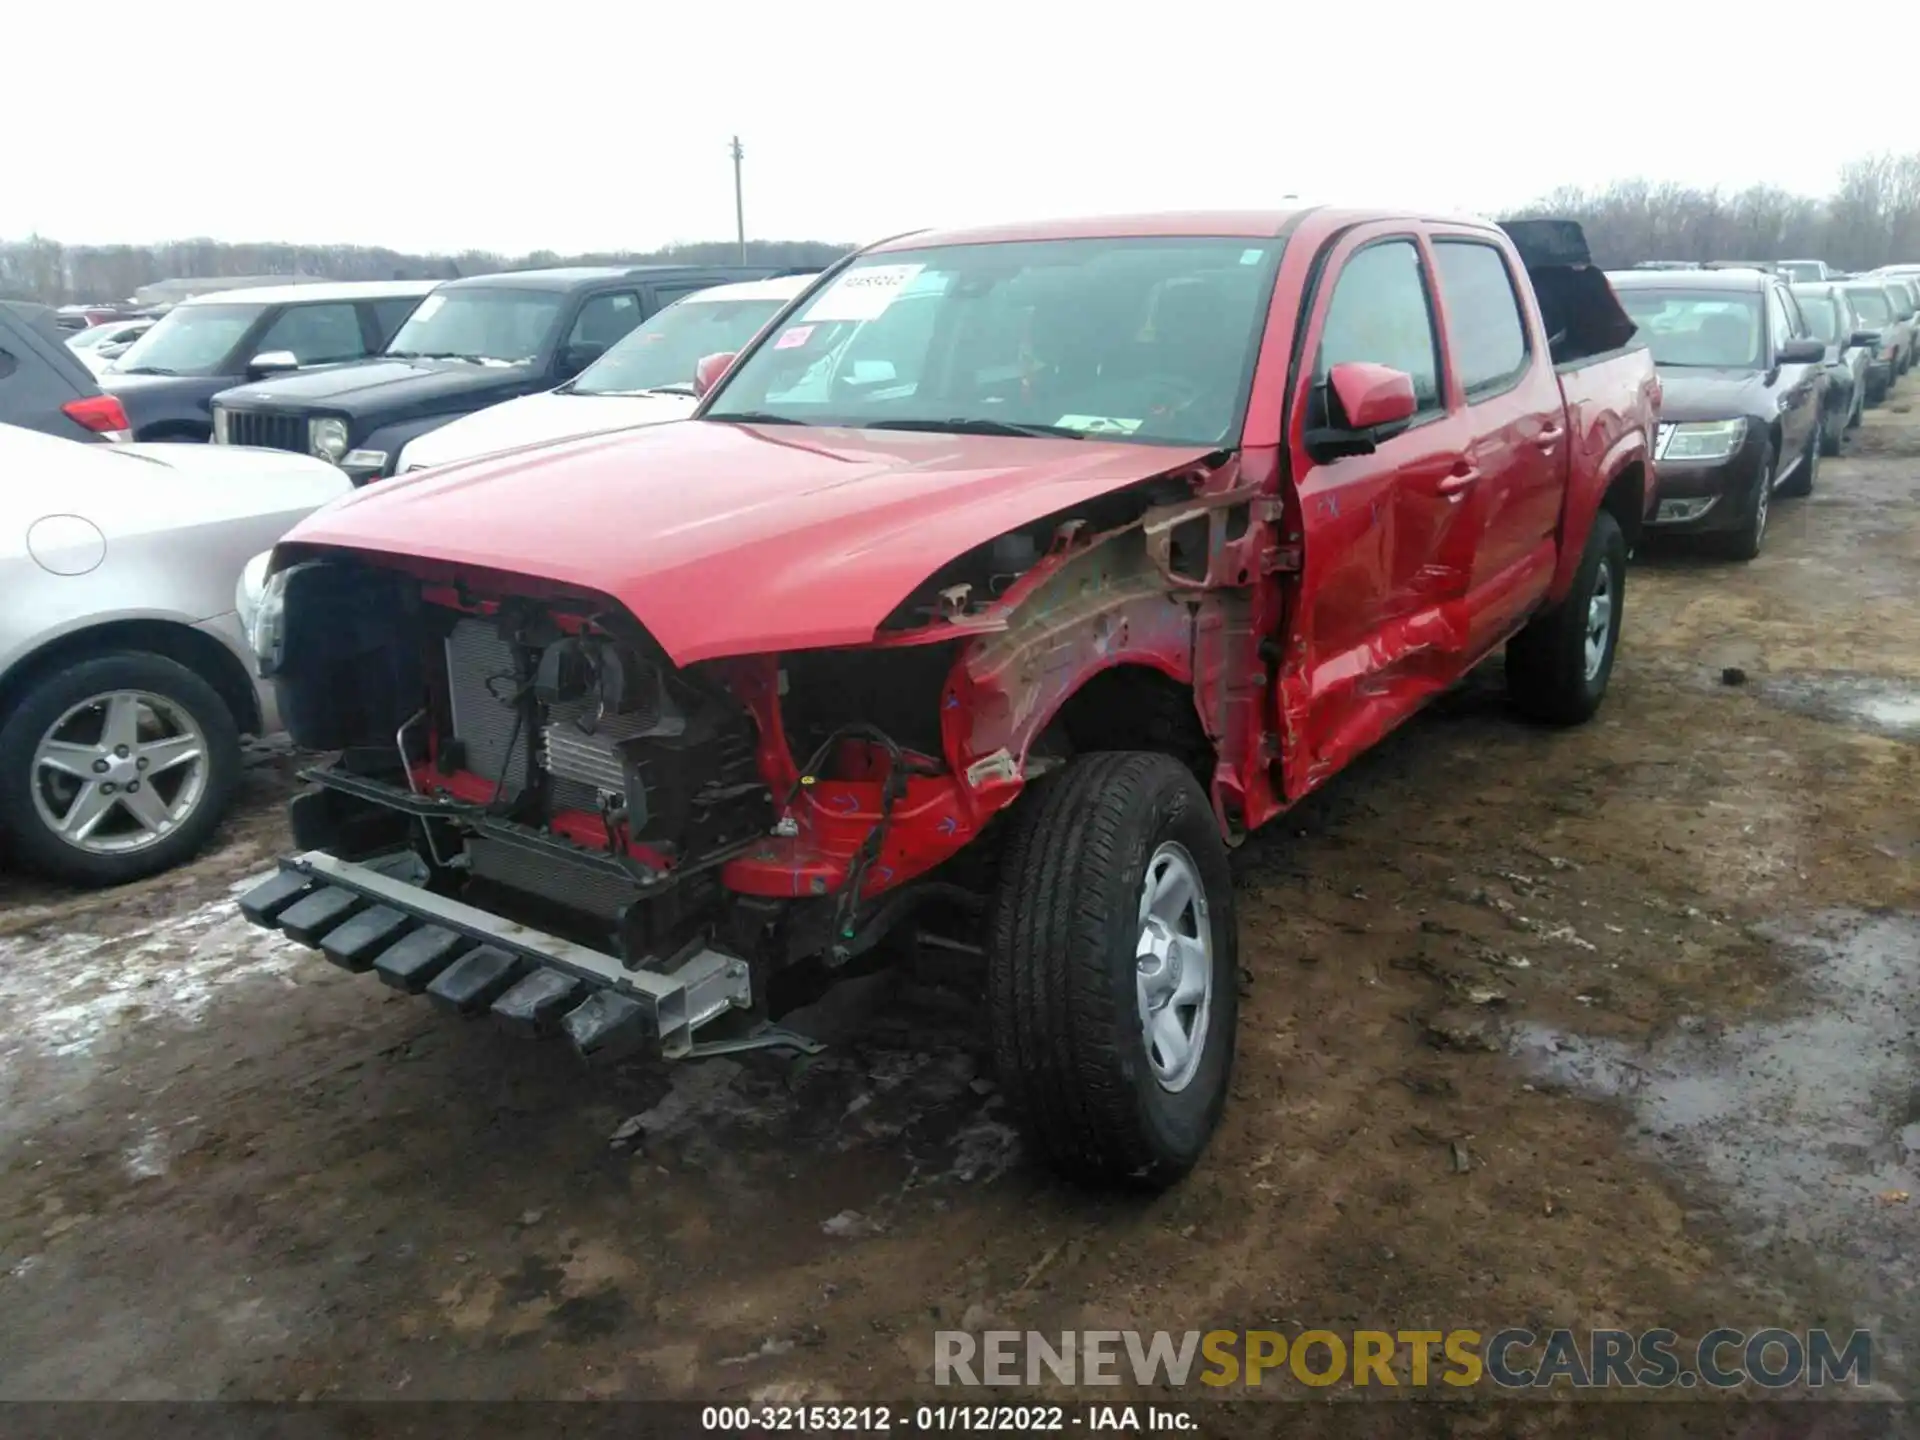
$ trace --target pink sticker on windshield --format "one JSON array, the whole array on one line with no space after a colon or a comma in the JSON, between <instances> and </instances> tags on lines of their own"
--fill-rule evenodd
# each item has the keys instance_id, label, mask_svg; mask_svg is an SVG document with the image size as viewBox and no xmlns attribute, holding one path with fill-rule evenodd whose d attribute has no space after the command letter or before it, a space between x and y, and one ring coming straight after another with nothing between
<instances>
[{"instance_id":1,"label":"pink sticker on windshield","mask_svg":"<svg viewBox=\"0 0 1920 1440\"><path fill-rule=\"evenodd\" d=\"M788 328L777 340L774 349L799 348L805 344L812 334L815 327L811 325L803 325Z\"/></svg>"}]
</instances>

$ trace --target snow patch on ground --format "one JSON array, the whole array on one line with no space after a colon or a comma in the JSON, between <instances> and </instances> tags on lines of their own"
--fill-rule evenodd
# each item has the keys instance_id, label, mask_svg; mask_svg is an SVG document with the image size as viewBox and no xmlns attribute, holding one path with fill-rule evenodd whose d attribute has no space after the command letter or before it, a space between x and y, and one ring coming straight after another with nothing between
<instances>
[{"instance_id":1,"label":"snow patch on ground","mask_svg":"<svg viewBox=\"0 0 1920 1440\"><path fill-rule=\"evenodd\" d=\"M25 1050L55 1058L85 1055L118 1030L154 1018L192 1026L201 1023L216 992L235 983L280 977L312 960L303 946L247 922L229 897L119 935L17 933L0 939L0 1009L8 1018L0 1039L0 1071Z\"/></svg>"}]
</instances>

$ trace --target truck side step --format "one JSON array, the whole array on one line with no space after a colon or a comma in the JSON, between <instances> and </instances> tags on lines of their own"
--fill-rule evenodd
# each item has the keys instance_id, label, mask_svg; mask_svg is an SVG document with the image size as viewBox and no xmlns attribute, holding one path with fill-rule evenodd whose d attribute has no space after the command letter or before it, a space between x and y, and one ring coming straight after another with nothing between
<instances>
[{"instance_id":1,"label":"truck side step","mask_svg":"<svg viewBox=\"0 0 1920 1440\"><path fill-rule=\"evenodd\" d=\"M296 871L283 870L250 890L239 901L240 912L251 924L272 927L284 911L315 889L315 882L309 877Z\"/></svg>"},{"instance_id":2,"label":"truck side step","mask_svg":"<svg viewBox=\"0 0 1920 1440\"><path fill-rule=\"evenodd\" d=\"M326 934L367 906L367 898L342 887L328 886L319 889L295 902L283 911L276 922L279 928L291 938L309 946L317 945Z\"/></svg>"},{"instance_id":3,"label":"truck side step","mask_svg":"<svg viewBox=\"0 0 1920 1440\"><path fill-rule=\"evenodd\" d=\"M428 999L441 1008L464 1015L476 1015L487 1009L510 988L523 972L525 963L519 956L493 946L484 945L470 951L441 972L427 987Z\"/></svg>"},{"instance_id":4,"label":"truck side step","mask_svg":"<svg viewBox=\"0 0 1920 1440\"><path fill-rule=\"evenodd\" d=\"M426 926L409 934L382 952L375 961L373 968L384 983L417 996L464 950L473 943L458 932L435 926Z\"/></svg>"},{"instance_id":5,"label":"truck side step","mask_svg":"<svg viewBox=\"0 0 1920 1440\"><path fill-rule=\"evenodd\" d=\"M562 1016L577 1005L585 993L585 983L556 969L541 968L521 978L493 1004L491 1012L495 1020L511 1033L531 1037L557 1033Z\"/></svg>"},{"instance_id":6,"label":"truck side step","mask_svg":"<svg viewBox=\"0 0 1920 1440\"><path fill-rule=\"evenodd\" d=\"M320 949L331 962L357 974L370 969L378 955L414 925L412 918L389 906L376 905L354 916L333 930L322 940Z\"/></svg>"}]
</instances>

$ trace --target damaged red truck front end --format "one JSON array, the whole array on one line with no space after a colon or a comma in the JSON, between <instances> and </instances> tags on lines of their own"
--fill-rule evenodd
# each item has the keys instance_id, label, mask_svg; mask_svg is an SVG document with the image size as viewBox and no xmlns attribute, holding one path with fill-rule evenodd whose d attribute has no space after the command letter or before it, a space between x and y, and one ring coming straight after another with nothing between
<instances>
[{"instance_id":1,"label":"damaged red truck front end","mask_svg":"<svg viewBox=\"0 0 1920 1440\"><path fill-rule=\"evenodd\" d=\"M1529 343L1501 423L1524 430L1540 410L1531 472L1501 477L1498 503L1435 480L1431 451L1494 471L1500 455L1445 427L1473 405L1435 354L1432 384L1393 365L1403 353L1327 358L1326 308L1352 239L1382 225L1417 250L1449 232L1375 216L1308 211L1296 216L1206 216L901 239L830 271L737 360L693 421L499 455L361 491L307 521L276 551L254 638L297 744L334 753L293 807L297 853L242 908L353 969L530 1033L562 1032L589 1058L813 1045L777 1024L782 1010L907 927L981 954L1002 1079L1040 1152L1086 1177L1164 1184L1194 1163L1219 1116L1231 1062L1237 967L1227 849L1508 638L1541 654L1516 666L1546 718L1585 718L1612 663L1575 677L1552 636L1597 612L1588 591L1614 584L1649 500L1650 362L1630 350L1573 380L1535 304L1512 301ZM1460 226L1530 297L1517 251L1496 230ZM1484 575L1489 527L1504 523L1498 569Z\"/></svg>"}]
</instances>

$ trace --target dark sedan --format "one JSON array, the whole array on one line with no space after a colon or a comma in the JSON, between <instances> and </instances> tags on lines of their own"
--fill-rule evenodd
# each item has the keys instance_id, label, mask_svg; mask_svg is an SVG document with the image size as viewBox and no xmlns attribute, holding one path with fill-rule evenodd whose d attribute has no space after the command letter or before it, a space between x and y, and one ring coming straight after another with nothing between
<instances>
[{"instance_id":1,"label":"dark sedan","mask_svg":"<svg viewBox=\"0 0 1920 1440\"><path fill-rule=\"evenodd\" d=\"M1877 334L1859 323L1841 285L1829 283L1796 284L1791 289L1811 335L1826 345L1827 386L1823 437L1826 455L1839 455L1846 433L1859 424L1867 397L1869 371L1876 352Z\"/></svg>"},{"instance_id":2,"label":"dark sedan","mask_svg":"<svg viewBox=\"0 0 1920 1440\"><path fill-rule=\"evenodd\" d=\"M1735 557L1751 560L1763 544L1774 493L1804 496L1815 484L1825 428L1826 346L1806 332L1797 304L1784 283L1773 274L1733 269L1695 272L1615 272L1609 278L1659 366L1663 397L1657 446L1658 504L1654 524L1664 531L1708 535Z\"/></svg>"}]
</instances>

